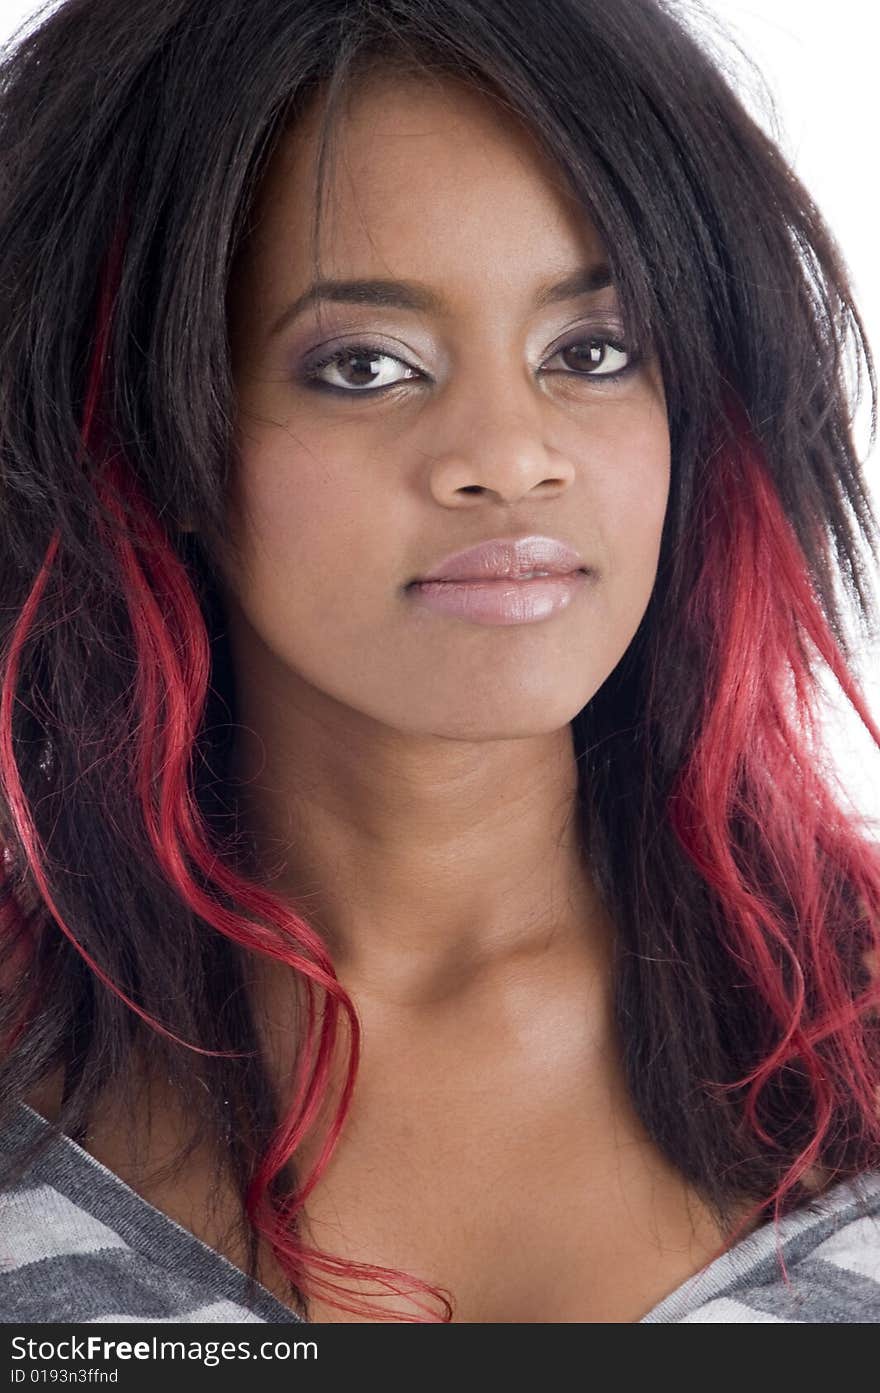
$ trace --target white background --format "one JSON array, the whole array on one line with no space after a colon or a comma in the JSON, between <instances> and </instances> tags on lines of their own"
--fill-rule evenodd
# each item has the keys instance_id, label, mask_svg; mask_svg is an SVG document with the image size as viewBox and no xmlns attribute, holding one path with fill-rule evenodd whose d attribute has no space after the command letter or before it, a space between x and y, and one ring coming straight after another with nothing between
<instances>
[{"instance_id":1,"label":"white background","mask_svg":"<svg viewBox=\"0 0 880 1393\"><path fill-rule=\"evenodd\" d=\"M842 249L868 336L880 362L880 259L877 254L877 58L880 23L872 0L837 0L833 5L801 0L701 0L709 46L725 55L725 65L750 111L782 147L830 225ZM829 743L843 790L859 811L874 819L880 837L880 753L830 676L825 684L823 716L829 731ZM875 722L880 722L880 643L860 650L858 672ZM868 421L864 406L856 416L857 439L875 506L880 510L880 450L867 451ZM30 0L0 0L0 40L7 38L18 23L38 9ZM699 17L698 0L693 1L690 12ZM728 42L731 37L743 51L744 57ZM117 0L120 4L135 5L137 0Z\"/></svg>"}]
</instances>

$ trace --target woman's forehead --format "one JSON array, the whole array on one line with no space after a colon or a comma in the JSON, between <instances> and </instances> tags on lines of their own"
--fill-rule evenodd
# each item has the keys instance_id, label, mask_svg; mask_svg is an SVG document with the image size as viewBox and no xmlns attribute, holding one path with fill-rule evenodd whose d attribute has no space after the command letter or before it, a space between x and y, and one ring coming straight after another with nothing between
<instances>
[{"instance_id":1,"label":"woman's forehead","mask_svg":"<svg viewBox=\"0 0 880 1393\"><path fill-rule=\"evenodd\" d=\"M604 256L600 238L585 209L566 191L559 171L522 127L482 94L454 84L421 88L408 79L394 78L357 91L338 121L330 165L323 173L325 188L320 228L319 259L326 276L438 279L452 266L464 274L470 263L499 267L500 279L526 274L531 284L573 271L580 265L596 265ZM257 199L256 232L248 249L253 257L269 262L274 278L281 266L308 264L316 204L319 122L314 110L284 136L269 165Z\"/></svg>"}]
</instances>

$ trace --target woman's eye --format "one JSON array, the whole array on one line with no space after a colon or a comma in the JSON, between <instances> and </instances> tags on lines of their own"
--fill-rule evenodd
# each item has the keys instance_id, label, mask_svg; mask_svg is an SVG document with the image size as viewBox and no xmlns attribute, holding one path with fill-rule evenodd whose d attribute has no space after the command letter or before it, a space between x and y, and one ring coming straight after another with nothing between
<instances>
[{"instance_id":1,"label":"woman's eye","mask_svg":"<svg viewBox=\"0 0 880 1393\"><path fill-rule=\"evenodd\" d=\"M355 345L339 348L307 366L302 378L303 384L312 388L351 395L355 393L375 394L425 374L383 349L365 345ZM563 346L548 361L563 357L568 365L561 371L567 376L612 379L622 378L636 366L639 358L622 342L598 334ZM394 376L395 366L403 370L404 376Z\"/></svg>"},{"instance_id":2,"label":"woman's eye","mask_svg":"<svg viewBox=\"0 0 880 1393\"><path fill-rule=\"evenodd\" d=\"M308 386L350 393L361 391L376 392L386 387L396 385L405 378L391 376L391 365L396 364L414 376L418 376L418 370L411 368L400 359L386 351L363 345L339 348L308 367L303 379ZM331 375L330 379L322 375L328 370Z\"/></svg>"},{"instance_id":3,"label":"woman's eye","mask_svg":"<svg viewBox=\"0 0 880 1393\"><path fill-rule=\"evenodd\" d=\"M566 345L557 351L553 358L569 355L569 372L582 376L610 378L619 378L635 366L636 358L623 342L619 342L600 336L595 336ZM618 362L622 357L623 363Z\"/></svg>"}]
</instances>

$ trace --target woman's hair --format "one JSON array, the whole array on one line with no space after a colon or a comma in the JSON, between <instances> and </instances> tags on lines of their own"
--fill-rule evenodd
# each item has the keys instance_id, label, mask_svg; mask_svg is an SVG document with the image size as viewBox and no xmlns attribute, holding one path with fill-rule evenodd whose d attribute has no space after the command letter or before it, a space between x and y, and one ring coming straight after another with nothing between
<instances>
[{"instance_id":1,"label":"woman's hair","mask_svg":"<svg viewBox=\"0 0 880 1393\"><path fill-rule=\"evenodd\" d=\"M193 1130L179 1163L206 1141L230 1168L254 1277L261 1237L273 1248L302 1315L310 1293L379 1319L451 1319L450 1295L422 1277L337 1259L304 1243L301 1206L326 1165L347 1112L359 1055L359 1021L318 932L264 883L239 824L227 772L237 708L217 557L233 553L226 503L237 460L226 295L267 159L313 98L326 100L315 198L314 265L323 191L347 97L370 73L462 78L526 123L603 239L633 348L659 353L671 436L672 474L656 582L646 613L624 657L573 722L581 845L616 928L615 1012L630 1094L650 1137L726 1226L745 1203L765 1222L880 1164L880 846L842 791L823 743L821 670L830 670L877 744L880 736L855 677L856 643L878 638L876 598L869 590L880 534L854 444L851 414L867 369L876 437L875 371L840 250L809 194L743 103L700 7L656 0L195 0L67 0L22 28L4 50L0 75L0 876L0 1118L64 1067L59 1130L81 1141L109 1084L140 1107L138 1059L174 1090ZM288 969L298 1014L286 1094L272 1084L251 979L260 956ZM294 1154L306 1136L323 1143L310 1173L298 1174ZM341 1045L349 1065L337 1099L330 1065ZM353 1276L383 1288L371 1302L344 1286ZM845 377L850 341L856 347L857 392ZM29 1147L2 1174L8 1183L35 1153ZM387 1293L416 1293L402 1311L386 1305Z\"/></svg>"}]
</instances>

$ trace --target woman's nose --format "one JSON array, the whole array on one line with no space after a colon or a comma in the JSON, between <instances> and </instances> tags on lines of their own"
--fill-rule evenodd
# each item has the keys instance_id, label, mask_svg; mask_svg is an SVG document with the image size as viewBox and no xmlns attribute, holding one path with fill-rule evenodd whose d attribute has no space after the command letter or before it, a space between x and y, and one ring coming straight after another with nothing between
<instances>
[{"instance_id":1,"label":"woman's nose","mask_svg":"<svg viewBox=\"0 0 880 1393\"><path fill-rule=\"evenodd\" d=\"M490 492L511 504L537 489L556 492L570 484L574 476L573 464L547 442L547 404L539 399L539 389L532 383L512 377L509 362L505 371L481 375L469 390L453 390L444 404L446 414L441 422L438 414L430 424L433 435L426 448L430 459L430 488L437 501L447 504Z\"/></svg>"}]
</instances>

